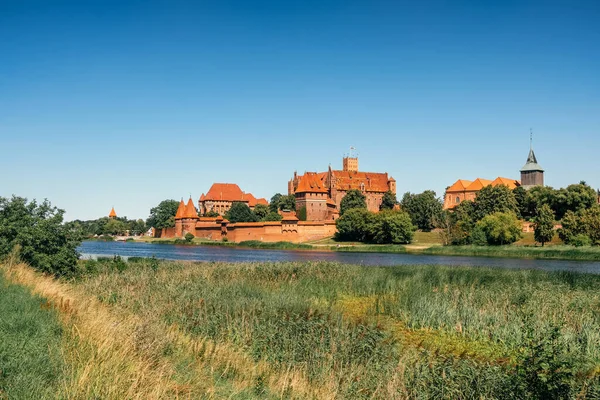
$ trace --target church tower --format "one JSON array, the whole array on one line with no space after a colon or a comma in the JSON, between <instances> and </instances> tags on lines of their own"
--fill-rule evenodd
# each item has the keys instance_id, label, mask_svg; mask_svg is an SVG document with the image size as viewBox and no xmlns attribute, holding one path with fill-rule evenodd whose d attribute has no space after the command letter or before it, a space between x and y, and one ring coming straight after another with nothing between
<instances>
[{"instance_id":1,"label":"church tower","mask_svg":"<svg viewBox=\"0 0 600 400\"><path fill-rule=\"evenodd\" d=\"M520 171L521 173L521 184L523 188L527 190L535 186L544 186L544 171L538 163L534 152L532 146L532 135L530 132L530 151L526 163Z\"/></svg>"}]
</instances>

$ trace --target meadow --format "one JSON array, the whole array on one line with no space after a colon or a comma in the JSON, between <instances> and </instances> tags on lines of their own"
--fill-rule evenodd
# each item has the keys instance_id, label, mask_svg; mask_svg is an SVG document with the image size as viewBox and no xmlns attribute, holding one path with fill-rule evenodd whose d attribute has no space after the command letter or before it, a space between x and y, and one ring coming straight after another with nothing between
<instances>
[{"instance_id":1,"label":"meadow","mask_svg":"<svg viewBox=\"0 0 600 400\"><path fill-rule=\"evenodd\" d=\"M65 331L71 337L61 341L69 371L58 390L62 397L79 398L373 398L377 399L566 398L600 398L600 276L574 273L431 266L365 267L319 262L262 263L242 264L171 262L133 258L127 263L117 259L81 262L79 277L66 283L42 276L22 265L6 275L12 280L47 298L51 304L69 304L58 308ZM73 348L80 348L75 358Z\"/></svg>"}]
</instances>

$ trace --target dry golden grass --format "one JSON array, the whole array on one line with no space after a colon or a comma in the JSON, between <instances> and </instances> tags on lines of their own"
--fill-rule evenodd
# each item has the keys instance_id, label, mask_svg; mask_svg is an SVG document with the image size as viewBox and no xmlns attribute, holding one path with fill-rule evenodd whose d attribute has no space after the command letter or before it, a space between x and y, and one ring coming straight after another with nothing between
<instances>
[{"instance_id":1,"label":"dry golden grass","mask_svg":"<svg viewBox=\"0 0 600 400\"><path fill-rule=\"evenodd\" d=\"M311 398L326 399L335 397L334 384L315 387L310 385L302 372L291 370L275 373L266 362L255 363L249 356L226 345L188 336L176 326L163 326L155 321L140 318L129 313L107 307L92 297L73 286L40 274L25 265L20 264L9 267L0 266L12 282L28 287L31 291L47 299L47 306L58 310L65 329L63 344L63 355L68 368L58 398L79 399L101 398L106 399L221 398L245 394L249 395L258 377L262 377L273 398ZM178 373L177 368L184 364L185 374Z\"/></svg>"}]
</instances>

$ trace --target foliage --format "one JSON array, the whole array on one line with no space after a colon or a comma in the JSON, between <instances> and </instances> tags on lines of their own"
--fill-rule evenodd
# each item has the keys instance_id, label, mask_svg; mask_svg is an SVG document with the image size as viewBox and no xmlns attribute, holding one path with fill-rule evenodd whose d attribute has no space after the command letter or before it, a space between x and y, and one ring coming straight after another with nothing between
<instances>
[{"instance_id":1,"label":"foliage","mask_svg":"<svg viewBox=\"0 0 600 400\"><path fill-rule=\"evenodd\" d=\"M518 213L516 214L521 218L528 220L531 216L528 206L527 201L527 191L521 186L517 186L513 191L514 197L517 204Z\"/></svg>"},{"instance_id":2,"label":"foliage","mask_svg":"<svg viewBox=\"0 0 600 400\"><path fill-rule=\"evenodd\" d=\"M482 220L485 216L500 212L503 213L518 213L518 207L515 195L507 186L503 185L492 186L491 184L483 188L477 193L475 203L475 218L477 221Z\"/></svg>"},{"instance_id":3,"label":"foliage","mask_svg":"<svg viewBox=\"0 0 600 400\"><path fill-rule=\"evenodd\" d=\"M212 209L210 210L204 214L204 217L208 217L213 218L219 217L220 214Z\"/></svg>"},{"instance_id":4,"label":"foliage","mask_svg":"<svg viewBox=\"0 0 600 400\"><path fill-rule=\"evenodd\" d=\"M240 202L234 202L229 210L225 214L226 219L233 223L242 222L257 222L258 220L257 216L251 211L247 204Z\"/></svg>"},{"instance_id":5,"label":"foliage","mask_svg":"<svg viewBox=\"0 0 600 400\"><path fill-rule=\"evenodd\" d=\"M141 219L135 220L130 220L125 217L110 218L106 217L103 217L98 219L85 221L79 220L70 221L65 224L70 231L77 233L84 238L89 238L102 235L123 235L127 233L131 235L139 235L145 233L147 230L145 221Z\"/></svg>"},{"instance_id":6,"label":"foliage","mask_svg":"<svg viewBox=\"0 0 600 400\"><path fill-rule=\"evenodd\" d=\"M486 216L476 224L476 227L482 231L485 236L487 243L491 245L501 245L513 243L521 237L521 224L515 214L510 212L497 212Z\"/></svg>"},{"instance_id":7,"label":"foliage","mask_svg":"<svg viewBox=\"0 0 600 400\"><path fill-rule=\"evenodd\" d=\"M454 245L463 245L472 243L471 233L475 227L476 222L475 215L475 203L469 200L467 200L462 202L452 210L450 221L450 227L449 229L450 243Z\"/></svg>"},{"instance_id":8,"label":"foliage","mask_svg":"<svg viewBox=\"0 0 600 400\"><path fill-rule=\"evenodd\" d=\"M393 192L388 190L389 191L385 192L382 198L382 202L380 206L380 210L392 210L398 203L396 196Z\"/></svg>"},{"instance_id":9,"label":"foliage","mask_svg":"<svg viewBox=\"0 0 600 400\"><path fill-rule=\"evenodd\" d=\"M262 204L256 204L254 208L253 212L256 216L258 220L263 220L270 211L269 206Z\"/></svg>"},{"instance_id":10,"label":"foliage","mask_svg":"<svg viewBox=\"0 0 600 400\"><path fill-rule=\"evenodd\" d=\"M562 227L558 231L560 239L570 245L575 237L579 237L579 242L581 242L581 236L587 236L589 239L591 244L596 245L600 245L600 206L596 205L588 209L582 210L576 213L570 210L565 213L565 215L561 221Z\"/></svg>"},{"instance_id":11,"label":"foliage","mask_svg":"<svg viewBox=\"0 0 600 400\"><path fill-rule=\"evenodd\" d=\"M115 218L116 219L109 219L104 226L103 230L103 234L114 235L125 235L128 230L128 225L123 221L119 220Z\"/></svg>"},{"instance_id":12,"label":"foliage","mask_svg":"<svg viewBox=\"0 0 600 400\"><path fill-rule=\"evenodd\" d=\"M338 240L345 241L365 241L368 239L369 227L373 218L373 214L364 208L354 208L349 210L337 219L336 222L337 231L334 237Z\"/></svg>"},{"instance_id":13,"label":"foliage","mask_svg":"<svg viewBox=\"0 0 600 400\"><path fill-rule=\"evenodd\" d=\"M298 212L297 216L300 221L306 221L307 219L307 209L305 205L298 210Z\"/></svg>"},{"instance_id":14,"label":"foliage","mask_svg":"<svg viewBox=\"0 0 600 400\"><path fill-rule=\"evenodd\" d=\"M283 217L278 213L277 213L270 212L261 220L266 222L269 221L281 221Z\"/></svg>"},{"instance_id":15,"label":"foliage","mask_svg":"<svg viewBox=\"0 0 600 400\"><path fill-rule=\"evenodd\" d=\"M166 228L175 226L175 220L174 218L177 212L180 202L173 200L165 200L160 202L158 206L151 208L149 217L146 222L146 226L158 229Z\"/></svg>"},{"instance_id":16,"label":"foliage","mask_svg":"<svg viewBox=\"0 0 600 400\"><path fill-rule=\"evenodd\" d=\"M296 204L294 195L289 195L285 196L279 193L275 193L277 194L273 195L269 204L269 208L271 212L276 213L280 210L285 210L292 211L296 210Z\"/></svg>"},{"instance_id":17,"label":"foliage","mask_svg":"<svg viewBox=\"0 0 600 400\"><path fill-rule=\"evenodd\" d=\"M184 237L184 238L187 243L191 243L192 241L195 237L193 234L188 232Z\"/></svg>"},{"instance_id":18,"label":"foliage","mask_svg":"<svg viewBox=\"0 0 600 400\"><path fill-rule=\"evenodd\" d=\"M554 227L554 213L548 204L543 204L538 210L534 222L534 237L536 241L541 243L543 247L545 243L551 241L555 234Z\"/></svg>"},{"instance_id":19,"label":"foliage","mask_svg":"<svg viewBox=\"0 0 600 400\"><path fill-rule=\"evenodd\" d=\"M401 204L402 210L406 211L410 216L413 224L417 226L417 228L427 232L435 228L435 221L442 212L443 206L441 200L436 197L435 191L427 190L419 194L412 194L408 192L404 194Z\"/></svg>"},{"instance_id":20,"label":"foliage","mask_svg":"<svg viewBox=\"0 0 600 400\"><path fill-rule=\"evenodd\" d=\"M569 210L575 213L591 208L597 201L597 192L583 181L578 184L573 184L566 187L568 188L554 189L551 187L537 186L527 191L526 206L528 216L534 216L537 209L544 204L549 205L554 212L557 220L561 220Z\"/></svg>"},{"instance_id":21,"label":"foliage","mask_svg":"<svg viewBox=\"0 0 600 400\"><path fill-rule=\"evenodd\" d=\"M26 198L14 196L10 199L0 197L0 257L7 256L17 245L20 249L20 258L33 267L43 272L53 274L57 276L68 276L74 272L78 256L76 249L80 242L80 236L76 236L66 226L62 224L64 211L52 206L47 199L39 204L34 200L28 203Z\"/></svg>"},{"instance_id":22,"label":"foliage","mask_svg":"<svg viewBox=\"0 0 600 400\"><path fill-rule=\"evenodd\" d=\"M551 326L541 335L537 334L531 322L532 317L526 318L524 325L525 333L525 341L524 352L519 355L516 371L517 380L521 385L520 389L527 394L526 398L551 399L565 399L571 397L571 387L575 381L573 361L567 356L565 347L562 341L560 330L557 326Z\"/></svg>"},{"instance_id":23,"label":"foliage","mask_svg":"<svg viewBox=\"0 0 600 400\"><path fill-rule=\"evenodd\" d=\"M582 234L577 234L571 238L569 243L576 247L578 247L591 246L592 242L588 235Z\"/></svg>"},{"instance_id":24,"label":"foliage","mask_svg":"<svg viewBox=\"0 0 600 400\"><path fill-rule=\"evenodd\" d=\"M412 223L409 215L405 212L386 210L371 216L371 221L367 227L370 239L373 243L382 244L406 244L411 242L414 234L415 228Z\"/></svg>"},{"instance_id":25,"label":"foliage","mask_svg":"<svg viewBox=\"0 0 600 400\"><path fill-rule=\"evenodd\" d=\"M341 201L340 206L340 216L343 216L345 212L351 209L358 208L363 209L367 209L366 201L366 197L361 191L354 189L348 191Z\"/></svg>"}]
</instances>

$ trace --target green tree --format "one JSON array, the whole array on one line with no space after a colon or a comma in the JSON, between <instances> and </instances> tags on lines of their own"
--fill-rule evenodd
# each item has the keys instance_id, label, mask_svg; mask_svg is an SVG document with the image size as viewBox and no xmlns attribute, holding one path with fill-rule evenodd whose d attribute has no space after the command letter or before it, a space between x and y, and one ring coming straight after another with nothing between
<instances>
[{"instance_id":1,"label":"green tree","mask_svg":"<svg viewBox=\"0 0 600 400\"><path fill-rule=\"evenodd\" d=\"M76 249L81 239L74 230L69 230L68 226L63 225L64 210L54 207L46 200L39 204L34 200L29 202L24 198L14 196L10 199L0 197L0 257L6 256L15 248L20 248L20 259L40 271L60 276L69 276L75 272L78 255Z\"/></svg>"},{"instance_id":2,"label":"green tree","mask_svg":"<svg viewBox=\"0 0 600 400\"><path fill-rule=\"evenodd\" d=\"M373 214L364 208L351 208L346 213L336 220L337 231L335 235L336 240L345 241L366 241L368 233L368 228L372 220Z\"/></svg>"},{"instance_id":3,"label":"green tree","mask_svg":"<svg viewBox=\"0 0 600 400\"><path fill-rule=\"evenodd\" d=\"M489 245L501 245L514 243L516 241L521 237L522 224L513 212L497 212L492 214L487 215L476 224L476 229L480 229L484 234Z\"/></svg>"},{"instance_id":4,"label":"green tree","mask_svg":"<svg viewBox=\"0 0 600 400\"><path fill-rule=\"evenodd\" d=\"M391 191L387 191L383 196L381 205L380 206L380 211L383 210L392 210L397 203L398 205L398 202L395 194Z\"/></svg>"},{"instance_id":5,"label":"green tree","mask_svg":"<svg viewBox=\"0 0 600 400\"><path fill-rule=\"evenodd\" d=\"M284 196L280 193L275 193L277 194L273 195L271 199L269 204L269 208L272 213L276 213L278 212L280 208L279 207L281 202L281 198Z\"/></svg>"},{"instance_id":6,"label":"green tree","mask_svg":"<svg viewBox=\"0 0 600 400\"><path fill-rule=\"evenodd\" d=\"M372 220L367 226L369 233L370 240L379 244L403 244L412 242L415 228L408 213L399 211L383 211L372 216Z\"/></svg>"},{"instance_id":7,"label":"green tree","mask_svg":"<svg viewBox=\"0 0 600 400\"><path fill-rule=\"evenodd\" d=\"M546 242L550 242L554 236L555 233L554 228L554 213L551 208L548 204L545 204L540 207L534 220L534 237L536 241L542 244L543 247Z\"/></svg>"},{"instance_id":8,"label":"green tree","mask_svg":"<svg viewBox=\"0 0 600 400\"><path fill-rule=\"evenodd\" d=\"M257 217L244 202L234 202L229 210L225 214L225 218L233 223L242 222L256 222L259 221Z\"/></svg>"},{"instance_id":9,"label":"green tree","mask_svg":"<svg viewBox=\"0 0 600 400\"><path fill-rule=\"evenodd\" d=\"M305 205L298 210L297 216L300 221L306 221L307 219L307 209Z\"/></svg>"},{"instance_id":10,"label":"green tree","mask_svg":"<svg viewBox=\"0 0 600 400\"><path fill-rule=\"evenodd\" d=\"M195 236L191 233L188 232L184 237L184 238L187 243L191 243Z\"/></svg>"},{"instance_id":11,"label":"green tree","mask_svg":"<svg viewBox=\"0 0 600 400\"><path fill-rule=\"evenodd\" d=\"M281 221L283 217L278 213L277 213L270 212L261 220L266 222L269 221Z\"/></svg>"},{"instance_id":12,"label":"green tree","mask_svg":"<svg viewBox=\"0 0 600 400\"><path fill-rule=\"evenodd\" d=\"M579 235L585 235L585 229L581 223L580 218L574 211L568 210L565 214L561 220L561 227L558 231L559 238L566 244L571 244L573 238Z\"/></svg>"},{"instance_id":13,"label":"green tree","mask_svg":"<svg viewBox=\"0 0 600 400\"><path fill-rule=\"evenodd\" d=\"M204 217L208 217L213 218L219 217L220 214L212 209L210 210L204 214Z\"/></svg>"},{"instance_id":14,"label":"green tree","mask_svg":"<svg viewBox=\"0 0 600 400\"><path fill-rule=\"evenodd\" d=\"M503 213L511 212L516 215L519 211L515 195L507 186L503 185L494 186L488 185L483 188L477 193L475 201L475 216L477 221L482 220L485 216L500 212Z\"/></svg>"},{"instance_id":15,"label":"green tree","mask_svg":"<svg viewBox=\"0 0 600 400\"><path fill-rule=\"evenodd\" d=\"M367 209L366 198L364 194L360 190L352 189L354 190L349 190L346 194L342 199L340 205L340 216L343 216L345 212L351 209L357 208L362 209Z\"/></svg>"},{"instance_id":16,"label":"green tree","mask_svg":"<svg viewBox=\"0 0 600 400\"><path fill-rule=\"evenodd\" d=\"M257 216L258 220L263 220L270 211L269 206L262 204L257 204L254 208L253 213Z\"/></svg>"},{"instance_id":17,"label":"green tree","mask_svg":"<svg viewBox=\"0 0 600 400\"><path fill-rule=\"evenodd\" d=\"M582 211L581 210L581 214L580 221L582 226L585 234L590 238L593 245L600 245L600 206L595 206Z\"/></svg>"},{"instance_id":18,"label":"green tree","mask_svg":"<svg viewBox=\"0 0 600 400\"><path fill-rule=\"evenodd\" d=\"M123 221L115 218L111 219L104 225L103 234L110 235L125 235L128 228L128 224Z\"/></svg>"},{"instance_id":19,"label":"green tree","mask_svg":"<svg viewBox=\"0 0 600 400\"><path fill-rule=\"evenodd\" d=\"M436 196L435 192L431 190L427 190L422 193L416 194L406 193L403 197L401 204L402 210L407 212L411 218L413 224L417 226L417 228L428 232L435 228L435 220L441 213L443 209L443 204Z\"/></svg>"},{"instance_id":20,"label":"green tree","mask_svg":"<svg viewBox=\"0 0 600 400\"><path fill-rule=\"evenodd\" d=\"M174 218L177 212L180 202L175 200L165 200L161 202L155 207L150 210L150 215L146 222L148 227L153 227L159 229L171 227L175 227L175 220Z\"/></svg>"},{"instance_id":21,"label":"green tree","mask_svg":"<svg viewBox=\"0 0 600 400\"><path fill-rule=\"evenodd\" d=\"M527 191L521 186L517 186L513 191L514 196L517 204L518 213L517 215L521 218L528 220L531 216L527 204Z\"/></svg>"}]
</instances>

